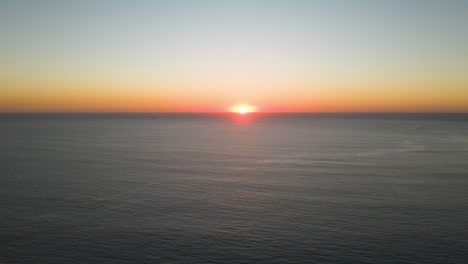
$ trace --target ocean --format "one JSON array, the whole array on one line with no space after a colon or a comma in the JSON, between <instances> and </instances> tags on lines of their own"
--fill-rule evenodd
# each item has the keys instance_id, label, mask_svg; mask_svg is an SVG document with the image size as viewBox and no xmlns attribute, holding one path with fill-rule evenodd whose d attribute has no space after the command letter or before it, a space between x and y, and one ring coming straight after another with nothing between
<instances>
[{"instance_id":1,"label":"ocean","mask_svg":"<svg viewBox=\"0 0 468 264\"><path fill-rule=\"evenodd\" d=\"M468 114L124 114L1 114L0 119L0 263L270 263L468 263Z\"/></svg>"}]
</instances>

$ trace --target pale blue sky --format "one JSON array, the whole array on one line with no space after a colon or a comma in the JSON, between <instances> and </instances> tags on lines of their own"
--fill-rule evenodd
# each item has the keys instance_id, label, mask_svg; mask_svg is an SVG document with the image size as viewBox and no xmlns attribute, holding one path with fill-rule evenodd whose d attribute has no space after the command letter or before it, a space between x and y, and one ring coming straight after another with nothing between
<instances>
[{"instance_id":1,"label":"pale blue sky","mask_svg":"<svg viewBox=\"0 0 468 264\"><path fill-rule=\"evenodd\" d=\"M408 58L440 62L451 62L466 58L468 42L468 1L329 1L214 1L192 0L182 1L25 1L1 1L0 27L2 34L2 53L31 62L45 58L52 63L70 59L79 63L112 68L122 64L131 66L163 68L185 65L190 69L195 65L209 68L221 65L237 69L245 67L241 61L248 56L254 64L273 64L277 58L283 63L290 63L305 70L326 64L337 68L356 63L358 57L362 63L374 63L375 57L394 63L404 63Z\"/></svg>"}]
</instances>

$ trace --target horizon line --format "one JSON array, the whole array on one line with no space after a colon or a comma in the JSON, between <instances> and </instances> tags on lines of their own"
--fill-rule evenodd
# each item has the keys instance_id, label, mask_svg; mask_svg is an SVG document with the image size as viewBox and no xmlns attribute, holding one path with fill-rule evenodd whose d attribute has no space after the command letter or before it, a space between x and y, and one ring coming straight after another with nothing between
<instances>
[{"instance_id":1,"label":"horizon line","mask_svg":"<svg viewBox=\"0 0 468 264\"><path fill-rule=\"evenodd\" d=\"M0 112L0 115L7 114L240 114L236 112L224 111L202 111L198 112L188 111L143 111L139 112L131 111L74 111L54 112L39 111L35 112ZM299 111L259 111L257 112L253 112L247 113L247 115L264 114L468 114L468 112L427 112L385 112L381 111L373 112L372 111L366 112L347 112L331 111L327 112Z\"/></svg>"}]
</instances>

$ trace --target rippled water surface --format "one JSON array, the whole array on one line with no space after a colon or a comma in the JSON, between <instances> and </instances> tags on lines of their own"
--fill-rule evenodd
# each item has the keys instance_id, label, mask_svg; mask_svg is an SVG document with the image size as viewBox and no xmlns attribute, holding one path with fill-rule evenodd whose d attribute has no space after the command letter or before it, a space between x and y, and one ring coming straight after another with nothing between
<instances>
[{"instance_id":1,"label":"rippled water surface","mask_svg":"<svg viewBox=\"0 0 468 264\"><path fill-rule=\"evenodd\" d=\"M5 115L0 115L0 263L468 263L468 119L466 115L257 115L238 116L182 114L42 115Z\"/></svg>"}]
</instances>

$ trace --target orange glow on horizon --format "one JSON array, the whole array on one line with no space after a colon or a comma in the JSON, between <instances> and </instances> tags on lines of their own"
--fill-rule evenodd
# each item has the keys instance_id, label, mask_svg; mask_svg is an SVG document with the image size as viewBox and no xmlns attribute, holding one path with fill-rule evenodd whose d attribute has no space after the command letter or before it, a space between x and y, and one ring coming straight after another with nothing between
<instances>
[{"instance_id":1,"label":"orange glow on horizon","mask_svg":"<svg viewBox=\"0 0 468 264\"><path fill-rule=\"evenodd\" d=\"M269 90L259 88L258 92L250 94L234 94L218 91L212 92L208 91L209 85L203 86L206 92L199 92L198 86L180 86L169 84L149 84L141 83L136 86L141 90L135 90L134 86L112 82L103 82L89 80L72 82L67 80L59 81L29 80L11 80L4 85L9 89L0 88L0 112L214 112L226 112L238 115L249 116L254 113L279 112L468 112L468 106L465 102L468 94L465 83L457 81L458 85L444 82L436 83L411 83L407 84L396 81L389 83L382 82L369 84L349 83L323 84L314 86L310 84L297 84L286 90L286 84L280 85ZM240 101L236 104L228 107L235 97L244 97L262 108ZM442 89L445 84L453 90L449 93ZM186 93L181 93L186 88Z\"/></svg>"}]
</instances>

